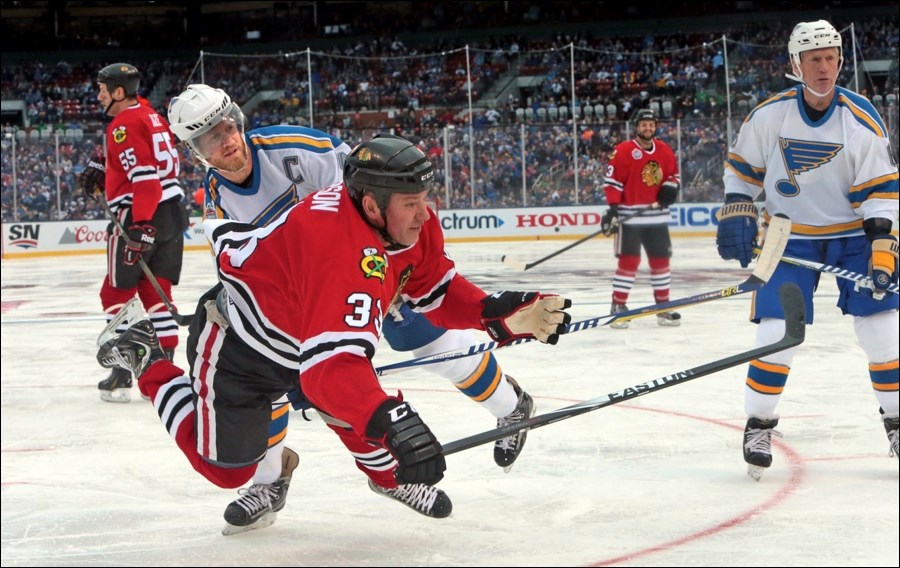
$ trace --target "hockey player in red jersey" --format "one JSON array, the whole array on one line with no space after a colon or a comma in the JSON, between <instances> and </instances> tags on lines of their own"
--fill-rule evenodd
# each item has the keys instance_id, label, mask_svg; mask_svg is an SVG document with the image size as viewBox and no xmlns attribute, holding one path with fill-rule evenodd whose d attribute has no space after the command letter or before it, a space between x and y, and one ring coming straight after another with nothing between
<instances>
[{"instance_id":1,"label":"hockey player in red jersey","mask_svg":"<svg viewBox=\"0 0 900 568\"><path fill-rule=\"evenodd\" d=\"M268 225L304 197L343 180L343 166L352 149L335 136L311 128L289 125L272 125L245 131L245 118L238 105L225 91L202 84L191 84L169 103L168 118L172 131L208 169L204 180L206 217L227 219L262 226ZM425 366L427 371L450 381L460 393L488 412L499 427L532 417L537 405L522 385L508 374L491 351L478 355ZM293 391L273 405L268 451L256 470L250 487L238 489L239 497L227 505L225 516L245 527L244 521L265 513L265 506L255 497L261 492L273 493L275 499L284 501L289 484L274 485L288 473L283 464L294 464L293 451L285 444L291 415L285 407L288 400L297 400ZM419 357L466 347L479 341L470 330L449 330L435 325L404 302L396 301L382 323L382 336L393 349ZM527 428L495 441L492 451L495 463L508 472L523 450L527 436ZM382 466L356 460L361 468ZM317 242L327 247L328 240L320 237ZM264 489L252 485L270 485Z\"/></svg>"},{"instance_id":2,"label":"hockey player in red jersey","mask_svg":"<svg viewBox=\"0 0 900 568\"><path fill-rule=\"evenodd\" d=\"M347 159L343 182L312 194L263 229L235 222L207 221L223 291L205 296L193 322L187 351L193 367L190 379L163 357L145 320L102 347L97 359L105 366L123 366L134 370L142 393L151 397L168 430L197 471L221 487L237 487L248 481L266 450L271 404L299 382L302 391L354 456L373 489L431 517L448 517L452 506L448 496L433 485L441 480L446 467L440 443L402 395L388 396L380 386L371 361L379 341L384 316L398 296L442 327L483 329L502 345L523 336L554 344L569 322L568 299L536 292L498 292L490 296L460 275L446 254L440 224L425 202L435 173L425 155L411 141L384 134L358 146ZM271 512L279 511L279 503L271 503Z\"/></svg>"},{"instance_id":3,"label":"hockey player in red jersey","mask_svg":"<svg viewBox=\"0 0 900 568\"><path fill-rule=\"evenodd\" d=\"M171 356L178 343L178 328L170 313L139 265L140 258L147 264L171 303L171 287L178 283L181 271L185 229L187 225L186 213L181 203L184 193L179 181L179 159L168 124L144 99L139 98L140 72L128 63L115 63L102 68L98 74L99 92L97 98L107 116L112 117L106 131L106 157L91 159L81 176L81 187L91 198L105 198L111 210L127 233L123 235L110 223L107 250L108 273L103 282L100 293L101 304L109 322L137 293L154 326L162 347ZM112 402L130 402L131 373L114 368L109 376L98 384L101 399Z\"/></svg>"},{"instance_id":4,"label":"hockey player in red jersey","mask_svg":"<svg viewBox=\"0 0 900 568\"><path fill-rule=\"evenodd\" d=\"M668 227L669 215L668 207L676 200L681 185L676 158L670 146L656 137L656 115L651 109L637 111L636 120L636 136L632 139L618 144L610 158L604 183L604 189L609 207L602 219L601 226L606 234L615 233L615 253L619 262L613 279L612 314L628 310L626 304L640 264L642 247L647 253L652 289L656 303L668 302L670 298L670 261L672 249ZM665 326L676 326L680 324L680 315L676 312L657 313L658 324ZM609 324L613 328L628 328L626 321Z\"/></svg>"}]
</instances>

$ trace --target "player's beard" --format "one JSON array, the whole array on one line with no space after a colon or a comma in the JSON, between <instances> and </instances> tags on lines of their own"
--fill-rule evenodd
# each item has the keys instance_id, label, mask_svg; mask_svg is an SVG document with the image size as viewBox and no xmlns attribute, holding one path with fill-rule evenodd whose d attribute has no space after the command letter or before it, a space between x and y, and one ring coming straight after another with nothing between
<instances>
[{"instance_id":1,"label":"player's beard","mask_svg":"<svg viewBox=\"0 0 900 568\"><path fill-rule=\"evenodd\" d=\"M640 133L637 133L637 139L643 144L648 146L652 144L654 136L655 136L655 131L654 134L650 135L651 136L646 136Z\"/></svg>"},{"instance_id":2,"label":"player's beard","mask_svg":"<svg viewBox=\"0 0 900 568\"><path fill-rule=\"evenodd\" d=\"M238 173L249 166L250 158L248 145L243 140L239 149L238 150L222 160L222 164L218 165L216 169L230 173Z\"/></svg>"}]
</instances>

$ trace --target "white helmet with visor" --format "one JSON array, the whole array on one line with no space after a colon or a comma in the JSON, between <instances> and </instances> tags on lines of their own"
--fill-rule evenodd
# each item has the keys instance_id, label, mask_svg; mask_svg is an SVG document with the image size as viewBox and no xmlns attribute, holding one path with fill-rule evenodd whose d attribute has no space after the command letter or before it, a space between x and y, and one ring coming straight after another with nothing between
<instances>
[{"instance_id":1,"label":"white helmet with visor","mask_svg":"<svg viewBox=\"0 0 900 568\"><path fill-rule=\"evenodd\" d=\"M222 90L202 84L191 84L182 93L170 101L168 109L168 118L172 132L192 150L199 159L208 165L207 159L210 153L237 130L243 135L245 119L240 107ZM224 128L218 126L225 122Z\"/></svg>"}]
</instances>

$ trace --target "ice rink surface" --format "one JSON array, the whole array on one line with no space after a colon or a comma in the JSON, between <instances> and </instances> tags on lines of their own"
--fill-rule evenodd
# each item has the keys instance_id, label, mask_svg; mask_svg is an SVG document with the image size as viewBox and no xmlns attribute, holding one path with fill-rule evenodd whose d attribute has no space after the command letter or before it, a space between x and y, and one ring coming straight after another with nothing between
<instances>
[{"instance_id":1,"label":"ice rink surface","mask_svg":"<svg viewBox=\"0 0 900 568\"><path fill-rule=\"evenodd\" d=\"M851 321L834 307L837 295L832 275L823 275L816 301L816 320L798 354L779 410L783 439L775 439L775 462L759 483L747 476L741 455L744 365L532 431L524 452L508 475L493 463L491 444L447 456L448 470L440 485L454 501L453 515L443 520L429 519L371 492L343 446L321 421L305 422L292 412L287 444L301 454L286 506L272 527L231 537L221 536L222 512L237 492L217 488L194 472L135 387L131 404L111 404L99 400L95 383L106 375L95 361L97 335L104 326L97 297L105 260L100 256L9 260L2 264L2 566L214 566L233 565L360 566L475 565L498 566L899 566L900 505L897 458L888 458L888 444L869 381L865 357L855 340ZM628 330L595 329L564 336L556 347L533 342L496 352L501 365L535 398L541 413L748 350L754 345L755 327L748 320L750 294L683 309L679 328L659 328L654 316L633 321ZM535 290L559 292L572 299L575 320L608 314L614 265L611 240L598 238L523 273L500 264L503 253L529 263L566 245L564 241L448 245L460 271L486 290ZM444 443L492 428L495 420L441 379L419 368L383 378L388 393L401 389ZM679 298L742 282L750 270L718 260L712 238L678 238L674 243L672 298ZM192 313L196 299L215 282L209 254L190 251L175 299L181 313ZM628 305L633 308L653 303L645 260ZM374 361L383 364L408 359L383 343ZM185 327L176 363L184 365Z\"/></svg>"}]
</instances>

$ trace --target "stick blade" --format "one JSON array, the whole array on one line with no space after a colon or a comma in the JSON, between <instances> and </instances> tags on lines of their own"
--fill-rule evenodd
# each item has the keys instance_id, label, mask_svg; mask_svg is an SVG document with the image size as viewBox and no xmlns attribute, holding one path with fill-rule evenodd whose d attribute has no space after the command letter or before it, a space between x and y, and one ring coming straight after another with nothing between
<instances>
[{"instance_id":1,"label":"stick blade","mask_svg":"<svg viewBox=\"0 0 900 568\"><path fill-rule=\"evenodd\" d=\"M777 214L770 219L766 233L764 244L757 259L756 266L751 274L764 282L768 282L780 261L790 237L791 229L791 222L789 218L781 214Z\"/></svg>"},{"instance_id":2,"label":"stick blade","mask_svg":"<svg viewBox=\"0 0 900 568\"><path fill-rule=\"evenodd\" d=\"M506 265L514 269L521 271L525 271L528 267L526 263L513 259L505 255L501 256L501 262Z\"/></svg>"},{"instance_id":3,"label":"stick blade","mask_svg":"<svg viewBox=\"0 0 900 568\"><path fill-rule=\"evenodd\" d=\"M785 324L785 335L783 340L786 344L785 348L795 346L800 344L805 340L806 316L805 302L801 291L798 285L792 282L787 282L779 287L779 296L784 314Z\"/></svg>"}]
</instances>

